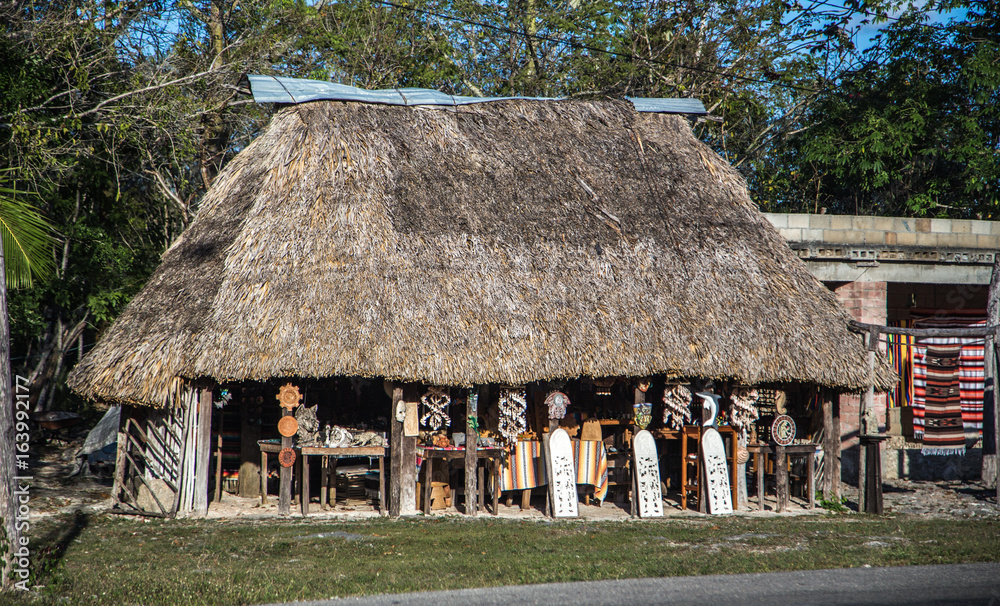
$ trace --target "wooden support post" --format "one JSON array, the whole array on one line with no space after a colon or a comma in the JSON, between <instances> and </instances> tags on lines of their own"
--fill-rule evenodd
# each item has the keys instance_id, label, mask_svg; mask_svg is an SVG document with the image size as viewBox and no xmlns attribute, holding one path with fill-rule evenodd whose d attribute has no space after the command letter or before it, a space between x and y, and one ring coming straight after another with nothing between
<instances>
[{"instance_id":1,"label":"wooden support post","mask_svg":"<svg viewBox=\"0 0 1000 606\"><path fill-rule=\"evenodd\" d=\"M279 469L279 515L289 515L291 508L293 471L291 467L286 467L280 464ZM293 438L283 436L281 440L282 449L287 448L293 448ZM282 409L282 416L293 416L292 412L286 409Z\"/></svg>"},{"instance_id":2,"label":"wooden support post","mask_svg":"<svg viewBox=\"0 0 1000 606\"><path fill-rule=\"evenodd\" d=\"M198 410L197 421L198 419L195 467L194 502L193 508L196 515L207 516L208 510L208 485L211 460L212 389L210 385L206 385L199 390L197 406Z\"/></svg>"},{"instance_id":3,"label":"wooden support post","mask_svg":"<svg viewBox=\"0 0 1000 606\"><path fill-rule=\"evenodd\" d=\"M320 495L320 503L321 509L325 511L329 509L329 488L331 472L330 471L330 461L333 457L323 456L320 459L321 468L320 477L321 484Z\"/></svg>"},{"instance_id":4,"label":"wooden support post","mask_svg":"<svg viewBox=\"0 0 1000 606\"><path fill-rule=\"evenodd\" d=\"M986 486L995 488L997 492L997 502L1000 503L1000 413L1000 409L997 405L996 385L997 381L996 338L995 333L986 336L984 352L985 356L983 435L983 457L981 479ZM995 254L987 302L987 328L994 328L1000 324L1000 254Z\"/></svg>"},{"instance_id":5,"label":"wooden support post","mask_svg":"<svg viewBox=\"0 0 1000 606\"><path fill-rule=\"evenodd\" d=\"M995 470L994 482L996 491L996 502L1000 505L1000 406L997 406L997 401L995 391L995 376L994 378L994 449L997 459L997 463ZM995 373L997 368L996 345L994 341L989 352Z\"/></svg>"},{"instance_id":6,"label":"wooden support post","mask_svg":"<svg viewBox=\"0 0 1000 606\"><path fill-rule=\"evenodd\" d=\"M996 378L997 374L996 361L994 356L995 342L993 336L986 336L984 347L984 391L983 414L983 457L981 471L981 480L987 488L995 488L994 484L997 480L998 452L996 437Z\"/></svg>"},{"instance_id":7,"label":"wooden support post","mask_svg":"<svg viewBox=\"0 0 1000 606\"><path fill-rule=\"evenodd\" d=\"M379 510L380 516L386 516L388 512L386 501L386 475L385 456L378 457L379 463ZM334 484L335 487L335 476L333 476ZM334 498L334 506L337 504Z\"/></svg>"},{"instance_id":8,"label":"wooden support post","mask_svg":"<svg viewBox=\"0 0 1000 606\"><path fill-rule=\"evenodd\" d=\"M402 497L401 474L403 447L403 422L397 419L397 410L403 401L403 388L398 386L393 388L392 397L392 403L390 413L391 417L390 456L390 464L389 513L390 517L397 517L401 515L401 501Z\"/></svg>"},{"instance_id":9,"label":"wooden support post","mask_svg":"<svg viewBox=\"0 0 1000 606\"><path fill-rule=\"evenodd\" d=\"M220 418L219 426L217 432L216 455L215 484L215 489L214 502L219 503L222 497L222 469L224 421L224 416L220 410L219 420Z\"/></svg>"},{"instance_id":10,"label":"wooden support post","mask_svg":"<svg viewBox=\"0 0 1000 606\"><path fill-rule=\"evenodd\" d=\"M868 493L867 490L868 464L868 453L866 448L860 439L864 436L859 436L858 455L859 459L858 464L858 513L864 513L868 505L866 497Z\"/></svg>"},{"instance_id":11,"label":"wooden support post","mask_svg":"<svg viewBox=\"0 0 1000 606\"><path fill-rule=\"evenodd\" d=\"M301 512L304 516L308 514L309 510L310 486L310 478L309 459L300 449L301 471L300 487L301 491L301 496L300 501Z\"/></svg>"},{"instance_id":12,"label":"wooden support post","mask_svg":"<svg viewBox=\"0 0 1000 606\"><path fill-rule=\"evenodd\" d=\"M823 416L823 439L821 444L823 451L823 474L821 482L824 499L832 499L835 492L835 487L839 486L840 479L839 474L839 465L834 463L835 458L839 464L840 447L839 422L837 428L834 427L834 407L835 399L830 392L823 390L821 396L821 404Z\"/></svg>"},{"instance_id":13,"label":"wooden support post","mask_svg":"<svg viewBox=\"0 0 1000 606\"><path fill-rule=\"evenodd\" d=\"M757 478L757 491L758 511L765 511L765 496L764 483L765 481L764 468L767 458L767 454L759 451L754 454L755 465Z\"/></svg>"},{"instance_id":14,"label":"wooden support post","mask_svg":"<svg viewBox=\"0 0 1000 606\"><path fill-rule=\"evenodd\" d=\"M868 413L874 406L874 377L875 355L877 348L879 332L877 328L871 327L866 335L868 380L869 384L862 398L858 419L859 437L870 435L866 417ZM876 466L880 469L881 461L872 461L869 450L859 440L859 455L858 478L859 497L858 508L859 512L865 512L868 504L869 492L866 488L871 486L871 479L876 473Z\"/></svg>"},{"instance_id":15,"label":"wooden support post","mask_svg":"<svg viewBox=\"0 0 1000 606\"><path fill-rule=\"evenodd\" d=\"M467 396L466 412L465 445L465 514L474 516L477 514L478 492L484 490L482 485L477 486L478 446L478 434L475 427L475 420L478 415L478 392L474 387Z\"/></svg>"},{"instance_id":16,"label":"wooden support post","mask_svg":"<svg viewBox=\"0 0 1000 606\"><path fill-rule=\"evenodd\" d=\"M825 456L831 457L829 461L830 467L830 475L833 483L832 494L835 499L839 501L841 497L842 455L842 441L840 417L840 393L832 401L831 419L830 430L831 435L830 440L833 447L833 451L825 453Z\"/></svg>"},{"instance_id":17,"label":"wooden support post","mask_svg":"<svg viewBox=\"0 0 1000 606\"><path fill-rule=\"evenodd\" d=\"M403 436L403 450L402 454L400 475L401 487L401 513L416 513L416 454L417 436ZM413 392L412 397L416 400L417 394Z\"/></svg>"},{"instance_id":18,"label":"wooden support post","mask_svg":"<svg viewBox=\"0 0 1000 606\"><path fill-rule=\"evenodd\" d=\"M807 480L809 493L808 496L809 510L815 508L815 452L811 452L807 454Z\"/></svg>"},{"instance_id":19,"label":"wooden support post","mask_svg":"<svg viewBox=\"0 0 1000 606\"><path fill-rule=\"evenodd\" d=\"M788 462L784 447L776 443L774 447L775 455L776 498L776 511L780 513L786 509L789 499L789 491Z\"/></svg>"},{"instance_id":20,"label":"wooden support post","mask_svg":"<svg viewBox=\"0 0 1000 606\"><path fill-rule=\"evenodd\" d=\"M263 506L267 504L267 473L266 473L268 465L267 461L268 457L268 453L266 451L260 450L262 472L260 475L260 489L261 505Z\"/></svg>"},{"instance_id":21,"label":"wooden support post","mask_svg":"<svg viewBox=\"0 0 1000 606\"><path fill-rule=\"evenodd\" d=\"M434 458L425 458L423 462L423 470L424 477L422 501L423 503L423 511L425 515L429 515L431 511L431 505L433 477ZM448 464L446 459L444 464Z\"/></svg>"},{"instance_id":22,"label":"wooden support post","mask_svg":"<svg viewBox=\"0 0 1000 606\"><path fill-rule=\"evenodd\" d=\"M125 455L127 446L126 430L132 407L123 405L121 408L119 426L117 434L118 438L117 445L115 471L112 492L112 498L115 504L121 503L120 494L124 487L126 459Z\"/></svg>"}]
</instances>

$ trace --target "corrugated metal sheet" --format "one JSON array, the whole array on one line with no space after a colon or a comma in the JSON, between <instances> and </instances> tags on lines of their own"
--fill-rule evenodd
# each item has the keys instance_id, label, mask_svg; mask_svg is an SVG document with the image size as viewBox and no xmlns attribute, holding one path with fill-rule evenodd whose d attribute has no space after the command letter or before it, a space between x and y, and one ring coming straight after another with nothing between
<instances>
[{"instance_id":1,"label":"corrugated metal sheet","mask_svg":"<svg viewBox=\"0 0 1000 606\"><path fill-rule=\"evenodd\" d=\"M708 114L702 102L698 99L686 98L643 98L627 97L638 112L684 114L703 115Z\"/></svg>"},{"instance_id":2,"label":"corrugated metal sheet","mask_svg":"<svg viewBox=\"0 0 1000 606\"><path fill-rule=\"evenodd\" d=\"M329 100L350 101L379 104L412 106L419 105L453 106L515 99L556 100L552 98L530 97L473 97L449 95L435 90L416 88L407 88L376 90L367 90L345 85L321 81L273 76L248 75L247 80L255 101L259 103L300 103L317 100ZM702 103L696 99L628 98L638 112L649 112L703 115L707 113Z\"/></svg>"}]
</instances>

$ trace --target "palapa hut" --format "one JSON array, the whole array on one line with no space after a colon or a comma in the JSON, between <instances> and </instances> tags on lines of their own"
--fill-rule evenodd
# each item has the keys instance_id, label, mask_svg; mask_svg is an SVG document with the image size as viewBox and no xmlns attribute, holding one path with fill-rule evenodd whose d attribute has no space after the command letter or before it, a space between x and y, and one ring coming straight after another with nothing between
<instances>
[{"instance_id":1,"label":"palapa hut","mask_svg":"<svg viewBox=\"0 0 1000 606\"><path fill-rule=\"evenodd\" d=\"M511 100L447 107L411 106L320 100L280 107L266 130L224 168L205 197L196 220L164 256L151 280L72 373L69 385L81 395L111 403L165 409L181 432L160 447L175 450L179 480L190 483L180 507L204 508L208 461L205 395L199 416L195 389L225 383L300 377L364 377L440 386L515 385L565 378L674 376L729 379L748 385L796 381L841 390L859 390L870 382L862 343L847 330L848 317L830 292L814 279L752 202L740 174L694 137L685 116L638 112L630 101Z\"/></svg>"}]
</instances>

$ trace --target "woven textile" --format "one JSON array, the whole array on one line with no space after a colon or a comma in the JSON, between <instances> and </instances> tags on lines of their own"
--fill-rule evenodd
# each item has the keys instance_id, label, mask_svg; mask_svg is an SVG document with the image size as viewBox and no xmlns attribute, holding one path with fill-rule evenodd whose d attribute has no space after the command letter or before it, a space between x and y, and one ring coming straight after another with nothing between
<instances>
[{"instance_id":1,"label":"woven textile","mask_svg":"<svg viewBox=\"0 0 1000 606\"><path fill-rule=\"evenodd\" d=\"M598 500L603 501L607 493L608 487L608 470L606 449L601 441L580 440L574 442L574 453L577 464L577 483L591 485L595 487L594 497Z\"/></svg>"},{"instance_id":2,"label":"woven textile","mask_svg":"<svg viewBox=\"0 0 1000 606\"><path fill-rule=\"evenodd\" d=\"M889 362L897 373L900 381L888 392L888 407L893 408L913 405L913 354L912 349L915 344L915 337L908 335L887 334L887 356ZM910 320L889 321L888 326L901 327L908 327L913 324Z\"/></svg>"},{"instance_id":3,"label":"woven textile","mask_svg":"<svg viewBox=\"0 0 1000 606\"><path fill-rule=\"evenodd\" d=\"M960 375L959 371L960 357L962 348L960 344L928 346L924 357L925 371L924 399L925 404L924 415L923 455L963 454L965 450L965 434L962 421L962 411L959 384Z\"/></svg>"},{"instance_id":4,"label":"woven textile","mask_svg":"<svg viewBox=\"0 0 1000 606\"><path fill-rule=\"evenodd\" d=\"M914 436L919 439L923 435L925 423L926 379L927 370L925 360L928 347L940 345L960 345L961 349L959 364L959 392L964 430L971 436L980 434L982 430L984 390L984 340L980 338L953 338L935 337L933 338L920 338L912 349L913 357L912 365L914 422ZM941 328L980 327L985 326L985 319L981 317L944 316L918 319L914 322L914 326L920 328Z\"/></svg>"},{"instance_id":5,"label":"woven textile","mask_svg":"<svg viewBox=\"0 0 1000 606\"><path fill-rule=\"evenodd\" d=\"M537 441L518 441L513 456L506 458L500 469L500 483L502 491L531 489L548 484L541 444ZM601 441L584 441L574 440L573 444L577 473L577 483L595 486L595 498L603 501L608 491L608 470L606 449Z\"/></svg>"},{"instance_id":6,"label":"woven textile","mask_svg":"<svg viewBox=\"0 0 1000 606\"><path fill-rule=\"evenodd\" d=\"M548 484L542 454L541 443L537 441L517 441L513 456L506 457L501 465L500 472L501 491L530 489Z\"/></svg>"}]
</instances>

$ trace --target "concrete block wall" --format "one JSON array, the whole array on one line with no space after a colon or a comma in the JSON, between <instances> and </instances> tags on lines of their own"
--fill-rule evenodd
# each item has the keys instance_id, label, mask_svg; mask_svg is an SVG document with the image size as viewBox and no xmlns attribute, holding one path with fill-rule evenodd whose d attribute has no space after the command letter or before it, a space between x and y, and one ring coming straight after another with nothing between
<instances>
[{"instance_id":1,"label":"concrete block wall","mask_svg":"<svg viewBox=\"0 0 1000 606\"><path fill-rule=\"evenodd\" d=\"M989 221L863 216L776 213L764 213L768 219L790 243L803 242L848 245L897 246L912 246L926 248L1000 250L1000 221Z\"/></svg>"}]
</instances>

